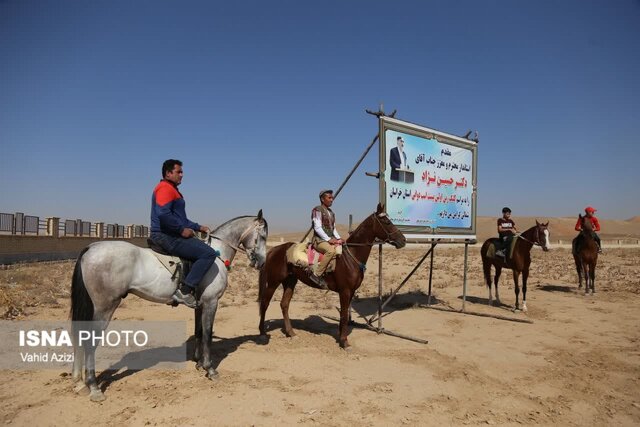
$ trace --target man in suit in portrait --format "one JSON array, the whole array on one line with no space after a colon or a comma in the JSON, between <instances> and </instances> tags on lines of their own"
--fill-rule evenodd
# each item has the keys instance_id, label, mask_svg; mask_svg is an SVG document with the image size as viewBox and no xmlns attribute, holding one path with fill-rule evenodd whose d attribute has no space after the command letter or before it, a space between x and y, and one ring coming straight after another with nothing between
<instances>
[{"instance_id":1,"label":"man in suit in portrait","mask_svg":"<svg viewBox=\"0 0 640 427\"><path fill-rule=\"evenodd\" d=\"M404 145L404 141L402 137L398 135L397 140L397 147L392 148L390 151L390 161L391 172L390 179L393 181L400 181L398 169L408 169L407 160L407 156L403 149Z\"/></svg>"}]
</instances>

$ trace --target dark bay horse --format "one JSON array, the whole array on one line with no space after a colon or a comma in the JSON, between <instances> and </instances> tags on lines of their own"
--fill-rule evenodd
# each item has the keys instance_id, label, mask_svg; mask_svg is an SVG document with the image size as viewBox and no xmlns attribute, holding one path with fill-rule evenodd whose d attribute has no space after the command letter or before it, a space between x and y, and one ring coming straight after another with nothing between
<instances>
[{"instance_id":1,"label":"dark bay horse","mask_svg":"<svg viewBox=\"0 0 640 427\"><path fill-rule=\"evenodd\" d=\"M519 275L522 273L522 287L523 291L522 310L527 311L526 300L527 282L531 260L530 251L534 245L540 245L544 251L550 250L548 223L542 224L536 220L536 225L528 229L522 233L513 237L517 240L514 247L512 256L507 258L497 257L489 257L487 253L490 246L498 242L499 238L491 238L485 241L481 248L481 253L484 275L486 283L489 289L489 304L492 304L491 281L491 266L493 265L496 271L494 281L496 297L496 303L500 304L498 289L498 282L502 268L512 269L515 288L515 310L519 310L519 296L520 290L518 282ZM505 252L509 251L508 247Z\"/></svg>"},{"instance_id":2,"label":"dark bay horse","mask_svg":"<svg viewBox=\"0 0 640 427\"><path fill-rule=\"evenodd\" d=\"M133 294L149 301L168 304L177 286L171 275L149 248L139 247L125 241L102 241L93 243L84 249L79 256L73 274L71 296L71 314L74 343L73 381L77 383L75 390L79 393L88 390L92 401L101 401L106 398L98 386L95 371L95 345L78 345L78 335L84 331L99 332L106 329L115 311L124 297ZM221 253L207 273L196 290L200 305L195 311L195 330L196 340L195 357L198 367L202 367L211 380L218 375L212 364L210 347L213 325L219 302L227 286L228 273L223 260L233 261L238 250L245 252L250 262L250 266L259 269L263 266L266 256L266 245L268 226L261 209L257 216L238 217L224 223L211 233L207 243ZM84 382L81 374L84 367Z\"/></svg>"},{"instance_id":3,"label":"dark bay horse","mask_svg":"<svg viewBox=\"0 0 640 427\"><path fill-rule=\"evenodd\" d=\"M336 261L335 271L325 275L325 280L330 290L338 293L340 298L340 308L339 341L340 347L345 348L349 346L347 335L347 326L349 319L349 307L356 291L360 286L364 277L364 270L373 245L378 243L376 239L400 248L404 247L406 243L405 237L392 223L384 211L384 206L379 204L376 211L364 220L350 235L343 248L343 253ZM287 263L286 255L287 249L296 243L289 242L273 248L268 253L264 267L260 271L259 282L260 319L259 328L261 336L266 336L265 321L265 314L275 291L281 283L285 289L280 303L284 320L284 330L288 337L294 336L288 312L290 302L298 279L311 287L318 288L310 279L307 270Z\"/></svg>"},{"instance_id":4,"label":"dark bay horse","mask_svg":"<svg viewBox=\"0 0 640 427\"><path fill-rule=\"evenodd\" d=\"M589 289L595 295L595 273L598 256L598 246L593 236L593 230L591 221L585 216L579 215L579 220L581 224L581 230L579 235L573 239L572 245L573 251L573 255L578 275L579 289L582 288L582 279L584 276L585 284L585 295L589 294Z\"/></svg>"}]
</instances>

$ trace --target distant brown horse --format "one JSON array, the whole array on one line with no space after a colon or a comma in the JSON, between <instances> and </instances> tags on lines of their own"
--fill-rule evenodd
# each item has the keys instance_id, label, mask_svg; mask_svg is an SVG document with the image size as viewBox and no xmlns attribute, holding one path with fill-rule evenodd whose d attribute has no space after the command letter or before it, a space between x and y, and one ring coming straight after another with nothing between
<instances>
[{"instance_id":1,"label":"distant brown horse","mask_svg":"<svg viewBox=\"0 0 640 427\"><path fill-rule=\"evenodd\" d=\"M500 304L498 289L498 282L502 268L512 269L515 288L515 310L519 310L519 295L520 289L518 283L519 274L522 273L522 287L523 291L522 310L527 311L526 302L527 282L531 260L530 252L533 246L537 245L541 246L544 251L548 251L550 247L549 238L548 223L542 224L536 220L536 225L513 238L517 239L514 247L512 256L508 257L509 248L505 249L506 257L489 257L487 253L491 245L495 245L499 240L498 238L491 238L485 241L481 249L481 254L485 279L487 285L489 289L489 304L492 304L491 281L491 266L493 265L496 271L494 281L496 297L496 304Z\"/></svg>"},{"instance_id":2,"label":"distant brown horse","mask_svg":"<svg viewBox=\"0 0 640 427\"><path fill-rule=\"evenodd\" d=\"M356 291L360 286L363 280L365 267L373 245L379 242L389 243L398 248L404 247L406 243L405 237L392 223L384 211L384 205L378 204L377 210L363 221L350 235L343 247L343 254L337 259L334 272L325 274L324 278L330 290L338 293L340 298L340 318L338 342L342 348L348 347L347 326L349 319L349 307ZM291 265L287 262L286 255L287 249L296 243L289 242L273 248L268 252L266 261L260 272L259 281L260 317L259 329L262 336L266 336L265 322L265 314L275 291L281 283L285 289L280 303L284 320L284 330L286 335L290 337L295 335L288 314L289 306L297 281L300 280L311 287L318 288L310 279L306 269Z\"/></svg>"},{"instance_id":3,"label":"distant brown horse","mask_svg":"<svg viewBox=\"0 0 640 427\"><path fill-rule=\"evenodd\" d=\"M589 288L595 295L595 273L598 256L598 246L593 235L593 230L591 221L585 216L579 215L579 221L582 224L580 234L572 241L573 255L578 275L579 289L582 288L582 279L584 276L585 284L585 295L589 295Z\"/></svg>"}]
</instances>

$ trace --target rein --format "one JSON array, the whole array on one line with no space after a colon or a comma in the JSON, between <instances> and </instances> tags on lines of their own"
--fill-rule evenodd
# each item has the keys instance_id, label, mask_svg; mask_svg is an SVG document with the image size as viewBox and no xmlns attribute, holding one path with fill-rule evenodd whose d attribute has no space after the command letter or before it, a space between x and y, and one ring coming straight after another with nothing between
<instances>
[{"instance_id":1,"label":"rein","mask_svg":"<svg viewBox=\"0 0 640 427\"><path fill-rule=\"evenodd\" d=\"M349 249L348 247L345 247L344 250L356 264L357 264L361 271L363 271L366 269L366 265L365 265L356 258Z\"/></svg>"},{"instance_id":2,"label":"rein","mask_svg":"<svg viewBox=\"0 0 640 427\"><path fill-rule=\"evenodd\" d=\"M374 212L373 216L385 232L387 235L385 240L379 240L375 238L371 243L358 243L354 242L352 243L346 242L342 244L345 246L373 246L377 244L389 243L389 237L399 232L399 230L392 233L389 233L386 229L382 224L378 218L378 215ZM364 223L363 221L352 233L352 234L356 232Z\"/></svg>"},{"instance_id":3,"label":"rein","mask_svg":"<svg viewBox=\"0 0 640 427\"><path fill-rule=\"evenodd\" d=\"M373 215L376 220L385 232L387 235L385 240L380 240L376 238L370 243L366 243L346 242L343 243L344 249L351 259L358 265L359 268L363 273L366 269L366 265L365 265L357 259L349 249L349 246L371 247L378 244L388 243L392 235L399 232L399 230L390 234L380 221L376 212ZM351 234L355 234L358 230L364 223L363 221Z\"/></svg>"},{"instance_id":4,"label":"rein","mask_svg":"<svg viewBox=\"0 0 640 427\"><path fill-rule=\"evenodd\" d=\"M204 241L210 246L211 244L211 240L214 239L221 241L223 243L239 252L245 253L246 255L246 249L243 248L238 245L235 245L222 238L212 235L208 232L207 235L203 240Z\"/></svg>"},{"instance_id":5,"label":"rein","mask_svg":"<svg viewBox=\"0 0 640 427\"><path fill-rule=\"evenodd\" d=\"M211 245L211 240L214 239L218 240L239 252L247 254L247 249L242 247L239 245L235 245L224 239L214 235L209 231L204 239L200 239L204 241L209 245ZM249 233L257 229L260 226L255 224L246 230L245 230L239 238L239 242L244 246L243 241Z\"/></svg>"},{"instance_id":6,"label":"rein","mask_svg":"<svg viewBox=\"0 0 640 427\"><path fill-rule=\"evenodd\" d=\"M541 246L542 248L542 244L541 244L537 241L535 242L528 239L522 236L522 234L517 234L516 237L526 241L532 244L533 245ZM535 240L539 240L539 231L537 227L536 228L536 235L537 239Z\"/></svg>"}]
</instances>

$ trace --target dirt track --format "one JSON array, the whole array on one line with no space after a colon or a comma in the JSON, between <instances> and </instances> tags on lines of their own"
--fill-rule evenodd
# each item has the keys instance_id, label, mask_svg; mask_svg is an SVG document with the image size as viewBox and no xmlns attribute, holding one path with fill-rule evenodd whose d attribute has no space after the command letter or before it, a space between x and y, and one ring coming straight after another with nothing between
<instances>
[{"instance_id":1,"label":"dirt track","mask_svg":"<svg viewBox=\"0 0 640 427\"><path fill-rule=\"evenodd\" d=\"M221 379L211 383L190 361L182 371L121 371L102 384L108 399L99 405L73 393L69 376L59 371L3 371L0 383L0 421L13 425L110 424L147 425L267 425L303 423L326 425L451 424L493 424L638 425L640 421L640 315L640 249L610 249L600 260L596 281L597 296L586 297L577 292L569 249L557 249L547 254L535 249L528 295L528 313L511 313L514 297L509 271L502 275L502 307L486 306L487 291L482 282L478 248L471 249L467 309L533 320L533 325L425 309L416 306L426 302L426 268L411 280L391 305L384 319L384 328L430 340L425 345L356 328L350 334L351 352L340 351L335 340L337 325L323 315L337 316L338 297L299 285L290 310L298 335L291 340L283 336L278 292L268 312L270 339L267 345L257 344L257 274L240 261L232 273L230 286L217 315L213 348ZM0 314L17 319L65 319L68 312L68 291L73 263L21 266L0 272ZM433 289L439 305L460 308L462 289L462 248L437 249ZM193 314L186 308L172 309L131 297L116 312L117 319L185 319L191 325ZM424 252L408 249L385 249L385 293L396 287ZM356 320L376 310L377 257L371 256L364 284L354 305Z\"/></svg>"}]
</instances>

